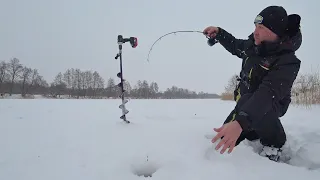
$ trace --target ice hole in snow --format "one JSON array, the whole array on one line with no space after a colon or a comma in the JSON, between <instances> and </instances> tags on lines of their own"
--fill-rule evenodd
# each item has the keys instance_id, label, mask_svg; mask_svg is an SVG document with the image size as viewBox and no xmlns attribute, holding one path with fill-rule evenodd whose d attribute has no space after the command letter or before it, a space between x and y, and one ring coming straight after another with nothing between
<instances>
[{"instance_id":1,"label":"ice hole in snow","mask_svg":"<svg viewBox=\"0 0 320 180\"><path fill-rule=\"evenodd\" d=\"M147 159L147 160L143 162L137 163L132 164L132 171L135 175L140 176L148 177L152 177L154 173L158 170L160 166L157 163L153 162L152 162Z\"/></svg>"}]
</instances>

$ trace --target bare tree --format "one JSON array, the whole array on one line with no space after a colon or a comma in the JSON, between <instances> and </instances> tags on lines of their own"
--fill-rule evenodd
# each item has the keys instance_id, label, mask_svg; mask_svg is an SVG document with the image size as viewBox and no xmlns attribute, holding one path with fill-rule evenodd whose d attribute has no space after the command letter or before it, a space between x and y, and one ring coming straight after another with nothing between
<instances>
[{"instance_id":1,"label":"bare tree","mask_svg":"<svg viewBox=\"0 0 320 180\"><path fill-rule=\"evenodd\" d=\"M221 98L223 100L233 100L234 98L234 93L233 93L236 88L236 87L238 83L238 77L235 73L228 81L227 85L225 87L225 91L222 93Z\"/></svg>"},{"instance_id":2,"label":"bare tree","mask_svg":"<svg viewBox=\"0 0 320 180\"><path fill-rule=\"evenodd\" d=\"M63 76L61 72L59 72L55 78L53 83L51 85L52 89L51 87L53 94L54 92L54 96L58 96L60 97L66 90L66 84L63 80Z\"/></svg>"},{"instance_id":3,"label":"bare tree","mask_svg":"<svg viewBox=\"0 0 320 180\"><path fill-rule=\"evenodd\" d=\"M150 98L152 93L150 89L149 84L147 80L144 80L142 83L142 88L141 86L142 90L142 95L148 99Z\"/></svg>"},{"instance_id":4,"label":"bare tree","mask_svg":"<svg viewBox=\"0 0 320 180\"><path fill-rule=\"evenodd\" d=\"M79 69L75 69L74 73L75 79L75 83L77 87L77 98L79 98L81 94L82 81L81 76L81 70Z\"/></svg>"},{"instance_id":5,"label":"bare tree","mask_svg":"<svg viewBox=\"0 0 320 180\"><path fill-rule=\"evenodd\" d=\"M78 86L76 85L78 84L77 81L76 71L73 67L71 70L71 75L72 89L72 96L76 96L79 94L75 93L78 91L76 91Z\"/></svg>"},{"instance_id":6,"label":"bare tree","mask_svg":"<svg viewBox=\"0 0 320 180\"><path fill-rule=\"evenodd\" d=\"M150 89L152 97L156 97L159 90L159 87L157 83L155 82L151 82L150 87ZM186 93L188 93L187 91Z\"/></svg>"},{"instance_id":7,"label":"bare tree","mask_svg":"<svg viewBox=\"0 0 320 180\"><path fill-rule=\"evenodd\" d=\"M80 71L82 72L80 72L81 86L82 86L81 95L85 97L86 95L86 89L87 89L86 85L85 72Z\"/></svg>"},{"instance_id":8,"label":"bare tree","mask_svg":"<svg viewBox=\"0 0 320 180\"><path fill-rule=\"evenodd\" d=\"M73 96L72 95L73 87L72 84L72 71L69 69L67 69L65 73L63 75L63 81L65 82L69 97ZM71 88L72 90L70 90Z\"/></svg>"},{"instance_id":9,"label":"bare tree","mask_svg":"<svg viewBox=\"0 0 320 180\"><path fill-rule=\"evenodd\" d=\"M100 76L99 75L97 89L98 89L97 94L100 96L104 95L103 94L104 89L103 91L103 89L105 85L105 83L104 79Z\"/></svg>"},{"instance_id":10,"label":"bare tree","mask_svg":"<svg viewBox=\"0 0 320 180\"><path fill-rule=\"evenodd\" d=\"M98 87L98 83L100 76L98 72L96 70L93 74L93 83L92 81L93 85L92 83L93 92L93 96L95 97L97 92Z\"/></svg>"},{"instance_id":11,"label":"bare tree","mask_svg":"<svg viewBox=\"0 0 320 180\"><path fill-rule=\"evenodd\" d=\"M23 67L22 72L22 80L21 93L22 97L26 97L25 96L27 92L27 88L30 83L31 83L30 81L32 70L31 68Z\"/></svg>"},{"instance_id":12,"label":"bare tree","mask_svg":"<svg viewBox=\"0 0 320 180\"><path fill-rule=\"evenodd\" d=\"M31 91L33 87L37 85L40 85L38 84L37 83L37 79L39 75L38 71L37 69L33 69L31 73L31 81L26 91L26 93L29 93L30 89Z\"/></svg>"},{"instance_id":13,"label":"bare tree","mask_svg":"<svg viewBox=\"0 0 320 180\"><path fill-rule=\"evenodd\" d=\"M20 59L14 58L10 60L8 72L9 72L11 79L10 92L10 96L12 95L13 91L14 84L16 79L20 74L23 68L19 61L19 60Z\"/></svg>"},{"instance_id":14,"label":"bare tree","mask_svg":"<svg viewBox=\"0 0 320 180\"><path fill-rule=\"evenodd\" d=\"M85 74L86 94L85 92L86 96L88 96L92 97L93 95L93 73L90 71L85 71L84 75Z\"/></svg>"},{"instance_id":15,"label":"bare tree","mask_svg":"<svg viewBox=\"0 0 320 180\"><path fill-rule=\"evenodd\" d=\"M107 83L107 87L106 91L108 96L111 97L116 97L117 91L119 89L117 85L118 83L116 84L114 79L113 78L109 78Z\"/></svg>"},{"instance_id":16,"label":"bare tree","mask_svg":"<svg viewBox=\"0 0 320 180\"><path fill-rule=\"evenodd\" d=\"M227 86L225 88L225 92L228 93L233 93L233 92L236 88L238 82L237 80L238 76L237 75L233 75L229 80Z\"/></svg>"},{"instance_id":17,"label":"bare tree","mask_svg":"<svg viewBox=\"0 0 320 180\"><path fill-rule=\"evenodd\" d=\"M5 82L8 74L7 73L7 69L8 67L6 62L4 61L3 60L0 64L0 92L1 90L2 84Z\"/></svg>"},{"instance_id":18,"label":"bare tree","mask_svg":"<svg viewBox=\"0 0 320 180\"><path fill-rule=\"evenodd\" d=\"M129 82L127 81L125 81L124 84L124 90L128 93L126 94L130 94L130 93L132 89L132 88Z\"/></svg>"},{"instance_id":19,"label":"bare tree","mask_svg":"<svg viewBox=\"0 0 320 180\"><path fill-rule=\"evenodd\" d=\"M47 83L45 79L44 81L44 78L42 76L38 75L35 82L36 85L41 86L47 88L49 87L48 83Z\"/></svg>"},{"instance_id":20,"label":"bare tree","mask_svg":"<svg viewBox=\"0 0 320 180\"><path fill-rule=\"evenodd\" d=\"M54 80L54 84L57 85L64 83L63 80L63 76L61 72L59 72L55 78Z\"/></svg>"}]
</instances>

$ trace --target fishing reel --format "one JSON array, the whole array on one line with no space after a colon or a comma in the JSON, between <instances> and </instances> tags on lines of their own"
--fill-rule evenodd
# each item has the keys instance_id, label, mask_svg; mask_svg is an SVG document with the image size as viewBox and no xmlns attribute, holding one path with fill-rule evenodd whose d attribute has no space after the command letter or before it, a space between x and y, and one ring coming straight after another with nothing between
<instances>
[{"instance_id":1,"label":"fishing reel","mask_svg":"<svg viewBox=\"0 0 320 180\"><path fill-rule=\"evenodd\" d=\"M132 48L136 48L138 45L138 39L135 37L125 38L124 39L122 35L118 35L118 44L121 45L127 42L130 42Z\"/></svg>"},{"instance_id":2,"label":"fishing reel","mask_svg":"<svg viewBox=\"0 0 320 180\"><path fill-rule=\"evenodd\" d=\"M216 44L217 42L218 44L218 40L215 38L208 38L207 43L209 46L212 46Z\"/></svg>"}]
</instances>

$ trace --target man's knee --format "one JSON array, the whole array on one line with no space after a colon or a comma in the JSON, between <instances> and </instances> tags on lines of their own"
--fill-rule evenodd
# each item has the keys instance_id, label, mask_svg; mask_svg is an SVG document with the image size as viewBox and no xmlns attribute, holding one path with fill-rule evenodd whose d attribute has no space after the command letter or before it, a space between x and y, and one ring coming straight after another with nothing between
<instances>
[{"instance_id":1,"label":"man's knee","mask_svg":"<svg viewBox=\"0 0 320 180\"><path fill-rule=\"evenodd\" d=\"M258 134L254 131L249 131L251 132L247 132L246 135L246 139L250 141L252 141L256 140L260 138Z\"/></svg>"},{"instance_id":2,"label":"man's knee","mask_svg":"<svg viewBox=\"0 0 320 180\"><path fill-rule=\"evenodd\" d=\"M258 121L257 131L256 131L260 138L263 145L269 146L280 147L284 145L287 139L286 134L280 120L275 112L271 111L270 112L269 111L259 123Z\"/></svg>"}]
</instances>

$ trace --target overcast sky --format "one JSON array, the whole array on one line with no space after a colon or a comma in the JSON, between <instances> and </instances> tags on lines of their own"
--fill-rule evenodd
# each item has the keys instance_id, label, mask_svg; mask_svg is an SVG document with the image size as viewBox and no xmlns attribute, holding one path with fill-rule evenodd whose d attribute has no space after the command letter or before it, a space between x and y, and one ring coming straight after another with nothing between
<instances>
[{"instance_id":1,"label":"overcast sky","mask_svg":"<svg viewBox=\"0 0 320 180\"><path fill-rule=\"evenodd\" d=\"M21 63L32 68L37 68L47 81L51 82L58 72L63 72L69 68L79 68L83 70L97 70L106 81L109 77L117 79L116 75L119 70L119 62L114 59L118 51L117 36L120 34L126 37L137 36L139 43L138 47L133 50L128 43L123 46L124 76L132 84L136 84L137 80L157 81L161 90L174 85L192 90L216 93L221 93L229 78L234 74L238 74L241 66L241 60L230 54L220 45L209 47L205 37L199 33L180 33L164 37L154 46L150 56L150 62L147 62L147 56L151 46L158 37L170 32L180 30L202 30L210 25L221 26L238 38L246 38L254 29L253 19L262 9L269 5L283 5L289 14L294 13L301 14L302 21L303 44L297 54L302 61L301 74L319 68L319 46L320 38L318 34L320 21L316 18L319 14L319 2L315 0L302 1L294 0L268 0L264 1L250 0L243 1L235 0L173 0L43 0L0 0L0 60L8 60L14 57L20 59Z\"/></svg>"}]
</instances>

